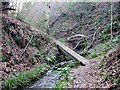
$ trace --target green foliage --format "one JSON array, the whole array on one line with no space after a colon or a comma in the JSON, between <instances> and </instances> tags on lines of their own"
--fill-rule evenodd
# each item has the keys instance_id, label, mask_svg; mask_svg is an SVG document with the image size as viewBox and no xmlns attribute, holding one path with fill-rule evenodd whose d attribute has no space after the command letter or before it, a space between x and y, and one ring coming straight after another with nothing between
<instances>
[{"instance_id":1,"label":"green foliage","mask_svg":"<svg viewBox=\"0 0 120 90\"><path fill-rule=\"evenodd\" d=\"M102 42L107 41L110 39L111 35L110 31L111 29L111 23L108 23L105 27L99 34L100 38ZM120 29L120 23L118 21L114 21L112 24L113 30L112 29L113 33L114 33L119 31ZM116 41L114 42L118 41L117 38L113 40L113 42Z\"/></svg>"},{"instance_id":2,"label":"green foliage","mask_svg":"<svg viewBox=\"0 0 120 90\"><path fill-rule=\"evenodd\" d=\"M93 58L97 57L98 56L96 52L96 50L92 50L91 54L90 52L90 57Z\"/></svg>"},{"instance_id":3,"label":"green foliage","mask_svg":"<svg viewBox=\"0 0 120 90\"><path fill-rule=\"evenodd\" d=\"M31 61L30 59L30 63L33 65L36 65L34 64L38 63L37 59L34 57L33 56Z\"/></svg>"},{"instance_id":4,"label":"green foliage","mask_svg":"<svg viewBox=\"0 0 120 90\"><path fill-rule=\"evenodd\" d=\"M62 70L62 75L68 76L70 68L68 65L60 70Z\"/></svg>"},{"instance_id":5,"label":"green foliage","mask_svg":"<svg viewBox=\"0 0 120 90\"><path fill-rule=\"evenodd\" d=\"M99 35L102 42L106 41L110 39L110 35L107 35L110 33L109 29L106 28L100 32Z\"/></svg>"},{"instance_id":6,"label":"green foliage","mask_svg":"<svg viewBox=\"0 0 120 90\"><path fill-rule=\"evenodd\" d=\"M113 37L112 42L112 43L116 43L114 44L119 43L120 43L120 34L119 36Z\"/></svg>"},{"instance_id":7,"label":"green foliage","mask_svg":"<svg viewBox=\"0 0 120 90\"><path fill-rule=\"evenodd\" d=\"M55 64L56 62L56 56L50 53L46 53L48 54L41 52L43 51L39 51L36 47L33 48L37 51L35 52L39 52L38 53L43 60L48 64Z\"/></svg>"},{"instance_id":8,"label":"green foliage","mask_svg":"<svg viewBox=\"0 0 120 90\"><path fill-rule=\"evenodd\" d=\"M48 67L46 64L44 64L40 66L35 68L35 69L29 71L25 71L10 78L4 81L3 88L4 90L8 90L17 88L18 86L23 87L29 84L31 81L39 78L39 75L40 73L45 71Z\"/></svg>"},{"instance_id":9,"label":"green foliage","mask_svg":"<svg viewBox=\"0 0 120 90\"><path fill-rule=\"evenodd\" d=\"M58 68L59 71L61 71L62 77L62 79L57 82L55 88L55 90L60 90L64 88L66 88L66 87L73 79L73 77L70 77L69 74L70 70L70 66L68 64L66 67L62 68Z\"/></svg>"},{"instance_id":10,"label":"green foliage","mask_svg":"<svg viewBox=\"0 0 120 90\"><path fill-rule=\"evenodd\" d=\"M45 60L44 55L41 53L43 52L37 49L39 48L35 47L34 46L35 51L39 54L42 59ZM37 58L32 58L35 59Z\"/></svg>"},{"instance_id":11,"label":"green foliage","mask_svg":"<svg viewBox=\"0 0 120 90\"><path fill-rule=\"evenodd\" d=\"M113 20L116 21L118 20L119 16L117 15L113 15Z\"/></svg>"},{"instance_id":12,"label":"green foliage","mask_svg":"<svg viewBox=\"0 0 120 90\"><path fill-rule=\"evenodd\" d=\"M90 58L94 58L100 56L107 54L106 53L110 48L110 44L108 43L101 43L97 45L92 49L87 52L88 54L89 59Z\"/></svg>"},{"instance_id":13,"label":"green foliage","mask_svg":"<svg viewBox=\"0 0 120 90\"><path fill-rule=\"evenodd\" d=\"M110 80L114 83L120 83L120 78L116 78L114 77Z\"/></svg>"},{"instance_id":14,"label":"green foliage","mask_svg":"<svg viewBox=\"0 0 120 90\"><path fill-rule=\"evenodd\" d=\"M65 39L64 38L60 38L59 41L62 41L60 42L65 43Z\"/></svg>"},{"instance_id":15,"label":"green foliage","mask_svg":"<svg viewBox=\"0 0 120 90\"><path fill-rule=\"evenodd\" d=\"M111 75L108 71L105 76L103 78L104 81L108 80L106 79Z\"/></svg>"},{"instance_id":16,"label":"green foliage","mask_svg":"<svg viewBox=\"0 0 120 90\"><path fill-rule=\"evenodd\" d=\"M61 81L57 82L57 83L54 89L57 90L63 90L64 87L65 89L68 83L66 80Z\"/></svg>"},{"instance_id":17,"label":"green foliage","mask_svg":"<svg viewBox=\"0 0 120 90\"><path fill-rule=\"evenodd\" d=\"M56 56L54 55L48 54L46 58L46 63L51 64L55 64L56 60Z\"/></svg>"},{"instance_id":18,"label":"green foliage","mask_svg":"<svg viewBox=\"0 0 120 90\"><path fill-rule=\"evenodd\" d=\"M113 28L115 28L120 29L120 23L118 21L114 21L113 24Z\"/></svg>"}]
</instances>

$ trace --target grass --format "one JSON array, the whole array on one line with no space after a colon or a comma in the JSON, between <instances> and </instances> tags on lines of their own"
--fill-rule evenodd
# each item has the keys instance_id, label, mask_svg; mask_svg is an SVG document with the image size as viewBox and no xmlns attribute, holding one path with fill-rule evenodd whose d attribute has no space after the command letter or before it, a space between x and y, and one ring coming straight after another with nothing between
<instances>
[{"instance_id":1,"label":"grass","mask_svg":"<svg viewBox=\"0 0 120 90\"><path fill-rule=\"evenodd\" d=\"M106 53L110 48L109 43L101 43L97 45L92 49L88 51L88 57L90 58L94 58L102 56L104 56Z\"/></svg>"},{"instance_id":2,"label":"grass","mask_svg":"<svg viewBox=\"0 0 120 90\"><path fill-rule=\"evenodd\" d=\"M27 85L29 85L30 82L34 80L39 79L39 77L40 73L44 72L49 66L46 64L42 64L44 65L41 65L31 70L23 72L12 77L4 81L3 86L3 90L17 89L15 88L19 87L23 87Z\"/></svg>"}]
</instances>

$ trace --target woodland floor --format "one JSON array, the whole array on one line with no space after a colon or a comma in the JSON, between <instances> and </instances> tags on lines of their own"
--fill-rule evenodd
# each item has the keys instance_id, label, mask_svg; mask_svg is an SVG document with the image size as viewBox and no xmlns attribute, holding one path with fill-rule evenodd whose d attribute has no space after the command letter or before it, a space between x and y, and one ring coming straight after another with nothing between
<instances>
[{"instance_id":1,"label":"woodland floor","mask_svg":"<svg viewBox=\"0 0 120 90\"><path fill-rule=\"evenodd\" d=\"M80 66L76 68L73 68L70 73L70 76L74 77L74 79L70 86L68 87L73 88L109 88L109 85L104 83L101 83L101 79L102 80L100 76L98 66L101 60L99 59L90 59L89 62L89 64L85 66Z\"/></svg>"}]
</instances>

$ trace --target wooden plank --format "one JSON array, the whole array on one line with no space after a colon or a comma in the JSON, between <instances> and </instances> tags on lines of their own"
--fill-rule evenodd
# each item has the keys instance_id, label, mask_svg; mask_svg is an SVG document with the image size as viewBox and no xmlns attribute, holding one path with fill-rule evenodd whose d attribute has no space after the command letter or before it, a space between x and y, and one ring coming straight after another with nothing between
<instances>
[{"instance_id":1,"label":"wooden plank","mask_svg":"<svg viewBox=\"0 0 120 90\"><path fill-rule=\"evenodd\" d=\"M57 45L70 55L77 60L81 62L85 65L88 64L88 60L81 56L71 49L65 45L61 42L57 40L54 39L55 44Z\"/></svg>"}]
</instances>

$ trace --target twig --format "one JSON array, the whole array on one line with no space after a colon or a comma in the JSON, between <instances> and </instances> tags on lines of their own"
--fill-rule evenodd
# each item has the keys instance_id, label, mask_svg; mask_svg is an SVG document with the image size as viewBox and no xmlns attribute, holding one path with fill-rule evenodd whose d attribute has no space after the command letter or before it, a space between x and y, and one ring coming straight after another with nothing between
<instances>
[{"instance_id":1,"label":"twig","mask_svg":"<svg viewBox=\"0 0 120 90\"><path fill-rule=\"evenodd\" d=\"M84 49L84 50L88 50L92 45L94 43L95 37L97 33L97 31L98 33L100 29L105 27L104 24L105 25L104 23L102 26L101 26L94 32L93 37L91 44ZM103 27L103 26L104 26L104 27Z\"/></svg>"},{"instance_id":2,"label":"twig","mask_svg":"<svg viewBox=\"0 0 120 90\"><path fill-rule=\"evenodd\" d=\"M76 49L79 45L81 42L80 40L75 47L72 49Z\"/></svg>"},{"instance_id":3,"label":"twig","mask_svg":"<svg viewBox=\"0 0 120 90\"><path fill-rule=\"evenodd\" d=\"M22 54L20 55L23 55L26 51L33 38L33 34L31 37L31 38L27 44Z\"/></svg>"}]
</instances>

